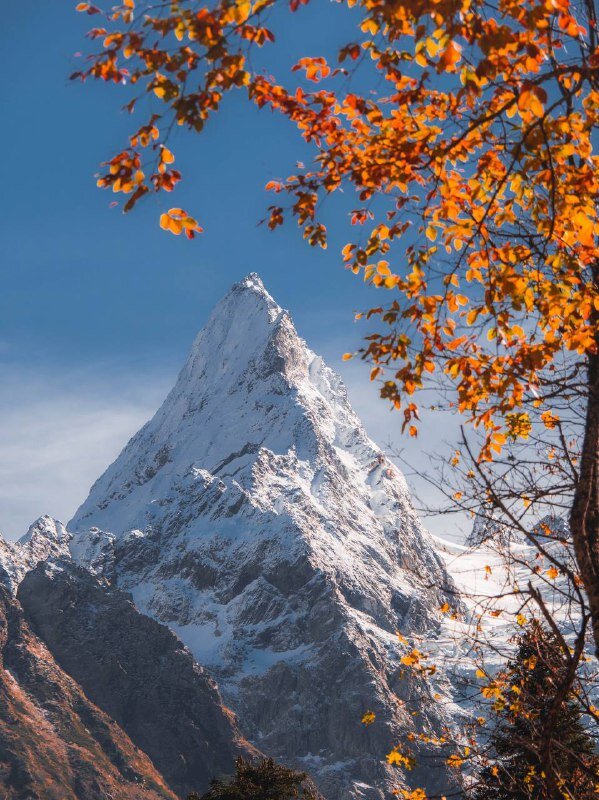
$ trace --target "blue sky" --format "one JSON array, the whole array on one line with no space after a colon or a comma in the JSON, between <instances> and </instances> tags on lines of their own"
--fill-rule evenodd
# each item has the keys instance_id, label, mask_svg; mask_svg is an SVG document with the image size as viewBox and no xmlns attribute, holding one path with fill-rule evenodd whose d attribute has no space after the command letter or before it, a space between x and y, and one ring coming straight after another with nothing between
<instances>
[{"instance_id":1,"label":"blue sky","mask_svg":"<svg viewBox=\"0 0 599 800\"><path fill-rule=\"evenodd\" d=\"M341 363L341 354L358 346L364 329L353 321L354 311L368 306L373 293L342 267L338 251L347 239L346 214L352 203L349 197L325 209L331 237L327 252L307 247L292 224L272 233L258 223L272 198L263 189L268 180L288 174L309 153L287 121L249 106L240 93L229 101L200 137L180 132L172 144L185 179L172 197L152 197L127 216L109 205L114 196L96 189L93 176L101 161L121 149L133 122L118 110L126 99L119 87L70 82L67 77L79 65L75 53L83 49L91 18L74 12L74 3L57 0L4 0L0 42L0 87L3 190L0 199L0 372L0 531L14 539L42 512L68 518L91 482L116 455L126 440L157 406L184 359L192 338L231 283L257 270L278 302L291 310L299 331L346 379L355 405L375 439L398 441L399 416L390 415L367 378L367 366ZM301 55L328 54L352 39L354 21L340 5L316 0L293 18L294 25L279 25L278 47L269 50L269 67L282 76ZM194 212L206 231L192 243L160 231L157 216L173 203ZM438 447L438 427L418 442L401 440L415 464L423 463L422 449ZM449 523L434 526L441 533Z\"/></svg>"}]
</instances>

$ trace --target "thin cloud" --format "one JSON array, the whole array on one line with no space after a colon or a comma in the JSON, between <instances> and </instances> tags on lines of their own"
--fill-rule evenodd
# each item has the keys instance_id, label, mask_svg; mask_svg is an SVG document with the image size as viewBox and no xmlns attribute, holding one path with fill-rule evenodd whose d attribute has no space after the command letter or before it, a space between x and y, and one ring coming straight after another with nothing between
<instances>
[{"instance_id":1,"label":"thin cloud","mask_svg":"<svg viewBox=\"0 0 599 800\"><path fill-rule=\"evenodd\" d=\"M3 368L3 380L0 390L0 531L9 539L19 538L37 517L46 512L66 522L85 498L92 483L116 457L126 442L153 413L160 403L168 387L169 376L128 376L103 367L95 370L89 366L66 376L53 372L43 375L13 368Z\"/></svg>"}]
</instances>

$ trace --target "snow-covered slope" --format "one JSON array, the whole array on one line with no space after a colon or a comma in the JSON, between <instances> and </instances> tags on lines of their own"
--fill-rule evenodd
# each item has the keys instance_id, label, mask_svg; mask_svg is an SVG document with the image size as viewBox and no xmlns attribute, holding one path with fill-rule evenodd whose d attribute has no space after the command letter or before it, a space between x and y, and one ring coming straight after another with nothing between
<instances>
[{"instance_id":1,"label":"snow-covered slope","mask_svg":"<svg viewBox=\"0 0 599 800\"><path fill-rule=\"evenodd\" d=\"M71 549L76 560L104 574L132 594L138 609L169 625L217 678L226 702L238 713L243 732L265 752L307 769L317 780L329 800L344 797L378 798L395 785L396 773L383 760L397 740L416 730L438 731L447 720L425 686L409 673L401 678L396 630L435 638L438 627L438 609L449 581L445 567L413 510L403 476L368 437L350 405L342 381L298 337L289 315L274 302L255 273L231 288L197 338L175 386L157 413L135 436L96 484L68 527L75 534ZM443 771L417 770L409 776L412 785L426 784L432 792L447 785ZM367 708L377 713L377 722L365 730L359 722Z\"/></svg>"}]
</instances>

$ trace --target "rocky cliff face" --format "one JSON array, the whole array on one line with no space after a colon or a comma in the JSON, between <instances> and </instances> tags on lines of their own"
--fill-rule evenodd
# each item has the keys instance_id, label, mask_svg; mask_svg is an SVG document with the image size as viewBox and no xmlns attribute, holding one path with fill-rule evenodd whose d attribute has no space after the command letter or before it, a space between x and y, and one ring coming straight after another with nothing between
<instances>
[{"instance_id":1,"label":"rocky cliff face","mask_svg":"<svg viewBox=\"0 0 599 800\"><path fill-rule=\"evenodd\" d=\"M255 756L258 751L242 738L233 714L223 705L215 683L170 630L137 611L126 595L71 562L68 546L71 536L58 521L43 516L17 544L0 540L0 798L7 800L174 800L194 790L204 791L213 777L232 772L236 755Z\"/></svg>"},{"instance_id":2,"label":"rocky cliff face","mask_svg":"<svg viewBox=\"0 0 599 800\"><path fill-rule=\"evenodd\" d=\"M205 791L212 777L232 773L236 755L250 756L256 752L239 734L233 715L223 706L215 684L176 637L164 626L140 614L121 591L102 585L88 572L67 562L56 564L41 563L26 575L18 590L18 598L29 622L62 667L81 687L88 698L121 727L136 746L148 756L169 787L181 797L194 790Z\"/></svg>"},{"instance_id":3,"label":"rocky cliff face","mask_svg":"<svg viewBox=\"0 0 599 800\"><path fill-rule=\"evenodd\" d=\"M74 680L62 669L43 642L32 631L18 602L0 584L0 796L5 800L107 800L114 798L121 800L175 800L175 796L148 757L133 744L125 732L107 715L91 702Z\"/></svg>"},{"instance_id":4,"label":"rocky cliff face","mask_svg":"<svg viewBox=\"0 0 599 800\"><path fill-rule=\"evenodd\" d=\"M438 626L437 611L450 581L431 541L414 512L403 476L366 434L349 403L342 381L299 338L288 314L273 301L256 275L249 275L224 298L197 339L176 384L155 417L142 428L96 484L68 527L75 533L71 546L74 559L131 593L138 609L169 626L218 680L226 702L238 713L243 731L263 751L311 772L329 800L344 797L382 798L397 782L397 774L383 760L395 743L416 732L438 733L447 721L427 686L399 663L396 631L435 638ZM443 771L414 771L408 782L435 791L448 788ZM377 723L364 730L359 719L368 708L377 713Z\"/></svg>"}]
</instances>

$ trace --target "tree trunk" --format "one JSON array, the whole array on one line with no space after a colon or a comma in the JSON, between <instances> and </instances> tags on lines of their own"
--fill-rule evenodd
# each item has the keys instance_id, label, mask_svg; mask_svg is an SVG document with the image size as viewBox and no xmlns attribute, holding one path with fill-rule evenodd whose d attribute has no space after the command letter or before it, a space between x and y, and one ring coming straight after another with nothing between
<instances>
[{"instance_id":1,"label":"tree trunk","mask_svg":"<svg viewBox=\"0 0 599 800\"><path fill-rule=\"evenodd\" d=\"M588 395L584 435L578 481L575 490L570 517L570 528L580 575L584 585L588 599L595 644L595 653L599 659L599 353L589 355L587 379ZM594 315L595 324L599 324L599 319Z\"/></svg>"}]
</instances>

